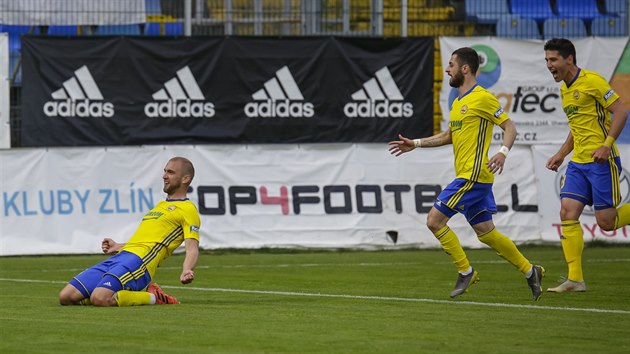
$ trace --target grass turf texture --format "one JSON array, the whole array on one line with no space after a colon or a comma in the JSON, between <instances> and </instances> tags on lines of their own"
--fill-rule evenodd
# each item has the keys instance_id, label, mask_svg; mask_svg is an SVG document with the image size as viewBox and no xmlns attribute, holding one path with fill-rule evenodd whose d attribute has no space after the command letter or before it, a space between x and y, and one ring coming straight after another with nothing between
<instances>
[{"instance_id":1,"label":"grass turf texture","mask_svg":"<svg viewBox=\"0 0 630 354\"><path fill-rule=\"evenodd\" d=\"M525 280L515 269L487 249L467 251L471 262L480 273L481 281L454 301L447 298L456 278L455 268L443 252L436 250L416 250L371 252L237 253L203 254L199 259L195 282L185 287L178 283L183 256L174 256L164 263L154 280L183 303L177 306L150 306L126 308L64 307L57 304L57 293L71 277L106 256L0 257L0 353L105 353L118 352L143 353L531 353L628 353L630 347L630 246L586 247L584 254L588 293L544 294L539 302L533 302ZM542 287L555 286L559 277L567 272L560 247L523 247L523 252L530 260L546 267L547 274Z\"/></svg>"}]
</instances>

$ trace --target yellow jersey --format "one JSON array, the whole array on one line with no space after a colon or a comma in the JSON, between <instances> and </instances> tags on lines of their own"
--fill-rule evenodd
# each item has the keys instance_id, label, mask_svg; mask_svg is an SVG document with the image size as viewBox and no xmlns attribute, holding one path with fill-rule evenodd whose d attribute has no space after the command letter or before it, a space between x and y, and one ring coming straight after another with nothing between
<instances>
[{"instance_id":1,"label":"yellow jersey","mask_svg":"<svg viewBox=\"0 0 630 354\"><path fill-rule=\"evenodd\" d=\"M139 256L143 262L141 271L148 270L152 278L157 268L162 261L172 254L174 250L180 246L184 240L190 238L199 240L200 217L195 205L187 199L167 200L161 201L144 216L137 230L121 250L130 252Z\"/></svg>"},{"instance_id":2,"label":"yellow jersey","mask_svg":"<svg viewBox=\"0 0 630 354\"><path fill-rule=\"evenodd\" d=\"M568 85L563 81L561 88L561 93L563 109L568 119L568 124L574 140L574 151L571 161L579 163L590 163L595 161L591 155L594 151L601 147L607 137L611 124L611 116L607 109L612 103L620 98L601 75L593 71L578 69L576 76ZM619 153L614 143L611 149L611 157L618 157Z\"/></svg>"},{"instance_id":3,"label":"yellow jersey","mask_svg":"<svg viewBox=\"0 0 630 354\"><path fill-rule=\"evenodd\" d=\"M451 130L456 178L463 178L474 182L485 183L490 183L494 182L494 176L487 167L489 146L491 142L494 125L499 125L510 119L504 111L497 98L483 87L476 85L461 97L454 100L450 114L449 126Z\"/></svg>"}]
</instances>

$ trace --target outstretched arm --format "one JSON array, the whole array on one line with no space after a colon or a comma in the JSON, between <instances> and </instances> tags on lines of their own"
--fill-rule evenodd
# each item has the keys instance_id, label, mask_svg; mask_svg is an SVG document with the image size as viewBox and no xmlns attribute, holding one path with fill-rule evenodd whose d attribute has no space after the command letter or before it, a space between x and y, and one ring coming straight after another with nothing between
<instances>
[{"instance_id":1,"label":"outstretched arm","mask_svg":"<svg viewBox=\"0 0 630 354\"><path fill-rule=\"evenodd\" d=\"M121 248L126 244L124 243L118 243L110 238L104 238L101 245L102 251L107 254L113 254L119 252Z\"/></svg>"},{"instance_id":2,"label":"outstretched arm","mask_svg":"<svg viewBox=\"0 0 630 354\"><path fill-rule=\"evenodd\" d=\"M445 131L429 137L418 139L413 140L405 137L401 134L399 134L399 140L391 141L388 143L390 146L389 150L392 155L399 156L402 154L413 150L417 147L435 147L450 144L452 143L452 137L451 133L450 128Z\"/></svg>"},{"instance_id":3,"label":"outstretched arm","mask_svg":"<svg viewBox=\"0 0 630 354\"><path fill-rule=\"evenodd\" d=\"M189 238L185 240L185 244L186 254L183 264L183 270L180 276L180 280L182 284L187 284L191 283L194 279L194 268L195 268L199 253L199 241L195 239Z\"/></svg>"}]
</instances>

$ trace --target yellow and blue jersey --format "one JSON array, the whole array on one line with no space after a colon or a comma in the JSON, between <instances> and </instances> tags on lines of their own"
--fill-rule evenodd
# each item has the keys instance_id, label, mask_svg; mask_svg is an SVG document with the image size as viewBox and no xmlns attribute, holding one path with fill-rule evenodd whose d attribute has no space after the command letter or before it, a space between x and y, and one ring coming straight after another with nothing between
<instances>
[{"instance_id":1,"label":"yellow and blue jersey","mask_svg":"<svg viewBox=\"0 0 630 354\"><path fill-rule=\"evenodd\" d=\"M494 182L494 176L487 167L489 146L491 142L494 125L499 125L510 119L504 111L496 97L483 87L476 85L461 97L455 99L451 108L449 126L451 130L456 178L463 178L474 182L485 183L490 183Z\"/></svg>"},{"instance_id":2,"label":"yellow and blue jersey","mask_svg":"<svg viewBox=\"0 0 630 354\"><path fill-rule=\"evenodd\" d=\"M181 200L172 200L168 199L160 202L144 216L137 230L121 250L133 253L142 259L142 268L147 269L151 277L153 277L159 264L166 258L172 254L174 250L180 246L184 240L190 238L199 240L200 217L195 205L187 199Z\"/></svg>"},{"instance_id":3,"label":"yellow and blue jersey","mask_svg":"<svg viewBox=\"0 0 630 354\"><path fill-rule=\"evenodd\" d=\"M589 163L594 162L591 154L603 145L611 125L611 116L607 108L620 97L612 89L608 83L602 76L595 72L579 68L576 76L568 85L563 82L561 89L561 93L563 109L567 117L570 130L574 140L574 151L571 161L578 163ZM611 158L620 156L615 144L611 150Z\"/></svg>"}]
</instances>

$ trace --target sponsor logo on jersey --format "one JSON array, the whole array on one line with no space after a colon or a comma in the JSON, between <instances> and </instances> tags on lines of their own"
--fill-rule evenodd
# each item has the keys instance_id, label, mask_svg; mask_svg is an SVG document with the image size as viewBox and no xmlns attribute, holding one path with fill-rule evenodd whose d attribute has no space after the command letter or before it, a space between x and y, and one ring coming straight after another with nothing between
<instances>
[{"instance_id":1,"label":"sponsor logo on jersey","mask_svg":"<svg viewBox=\"0 0 630 354\"><path fill-rule=\"evenodd\" d=\"M463 121L461 120L453 120L449 121L449 126L452 132L453 132L457 131L461 129L463 125Z\"/></svg>"},{"instance_id":2,"label":"sponsor logo on jersey","mask_svg":"<svg viewBox=\"0 0 630 354\"><path fill-rule=\"evenodd\" d=\"M504 109L502 107L498 109L494 114L495 118L497 118L502 114L504 113Z\"/></svg>"},{"instance_id":3,"label":"sponsor logo on jersey","mask_svg":"<svg viewBox=\"0 0 630 354\"><path fill-rule=\"evenodd\" d=\"M344 106L344 115L349 118L363 117L406 118L413 116L413 106L410 102L405 102L403 96L395 82L388 68L385 66L377 71L374 78L370 79L364 83L362 88L352 94L351 97L353 101L348 103Z\"/></svg>"},{"instance_id":4,"label":"sponsor logo on jersey","mask_svg":"<svg viewBox=\"0 0 630 354\"><path fill-rule=\"evenodd\" d=\"M164 83L164 87L151 95L154 101L146 104L144 108L145 116L154 118L156 117L169 118L207 118L215 116L215 108L213 103L207 102L198 84L189 67L185 67L177 71L176 76Z\"/></svg>"},{"instance_id":5,"label":"sponsor logo on jersey","mask_svg":"<svg viewBox=\"0 0 630 354\"><path fill-rule=\"evenodd\" d=\"M51 94L53 100L46 102L43 107L43 113L50 117L78 117L85 118L90 117L101 118L103 117L108 118L113 116L115 112L113 103L105 101L103 96L88 68L84 65L75 71L73 76L69 79L63 82L62 87Z\"/></svg>"},{"instance_id":6,"label":"sponsor logo on jersey","mask_svg":"<svg viewBox=\"0 0 630 354\"><path fill-rule=\"evenodd\" d=\"M163 212L151 211L150 211L143 217L143 221L148 220L155 220L160 218L160 217L165 214Z\"/></svg>"},{"instance_id":7,"label":"sponsor logo on jersey","mask_svg":"<svg viewBox=\"0 0 630 354\"><path fill-rule=\"evenodd\" d=\"M264 83L264 87L252 94L253 101L246 104L244 108L244 112L249 118L262 117L284 117L304 118L313 117L315 113L313 103L306 102L295 80L288 67L284 66L276 72L274 77Z\"/></svg>"}]
</instances>

